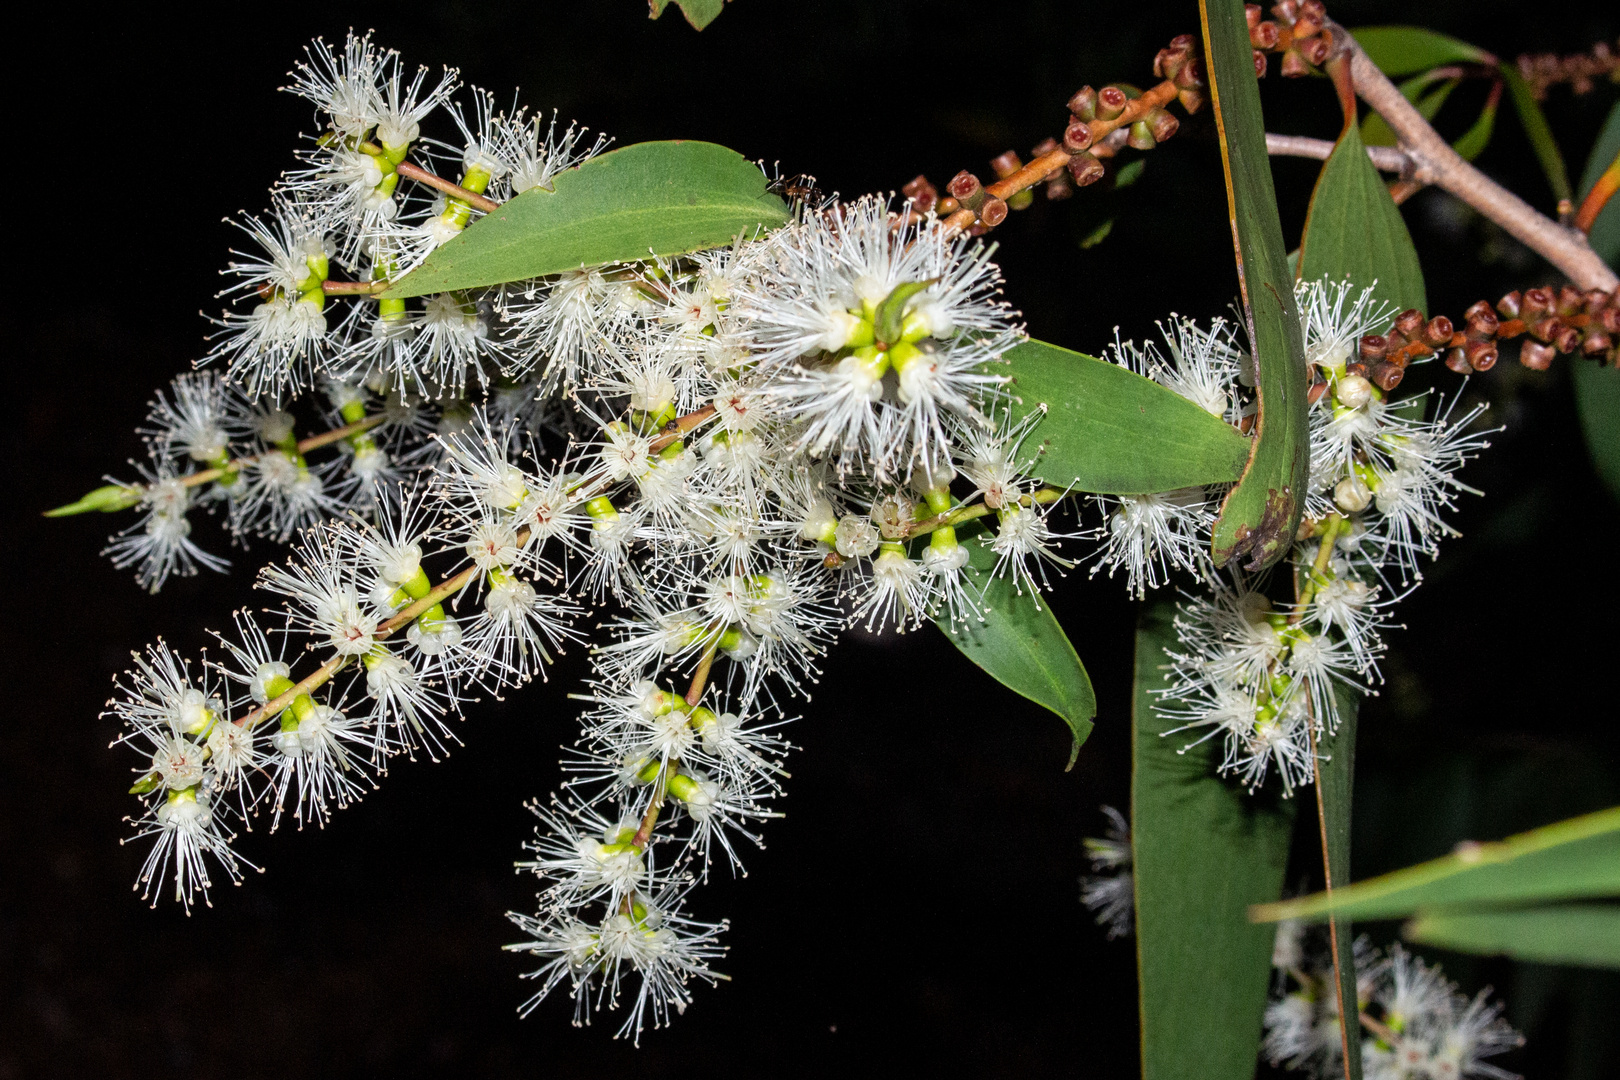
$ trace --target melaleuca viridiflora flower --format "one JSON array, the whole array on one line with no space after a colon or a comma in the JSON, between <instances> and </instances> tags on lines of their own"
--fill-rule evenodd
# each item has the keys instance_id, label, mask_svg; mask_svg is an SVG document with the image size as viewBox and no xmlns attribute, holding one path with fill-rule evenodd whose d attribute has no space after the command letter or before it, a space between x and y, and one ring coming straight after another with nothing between
<instances>
[{"instance_id":1,"label":"melaleuca viridiflora flower","mask_svg":"<svg viewBox=\"0 0 1620 1080\"><path fill-rule=\"evenodd\" d=\"M191 538L194 511L219 512L233 535L293 545L258 576L275 609L237 612L209 655L186 658L162 641L139 654L110 705L135 751L136 836L153 844L138 885L145 897L206 898L216 875L239 880L238 834L254 819L317 825L376 786L398 755L440 757L457 742L466 704L534 680L566 648L589 647L582 734L565 758L562 788L534 806L539 825L523 868L540 883L535 911L511 916L540 964L529 1009L554 990L572 995L578 1019L622 1005L629 1036L685 1008L694 981L713 981L724 922L699 918L700 886L717 865L736 873L784 794L787 723L841 629L856 620L875 633L984 617L968 558L977 545L1024 591L1066 566L1063 495L1032 476L1029 424L1010 419L1001 356L1022 337L988 248L882 197L796 205L789 225L704 251L399 302L379 291L495 205L604 150L606 142L459 89L457 74L413 72L365 36L313 47L288 87L315 106L319 129L262 214L239 221L247 242L228 264L230 310L220 317L204 366L157 395L143 430L151 458L138 479L98 489L75 508L139 508L144 516L108 549L155 592L171 575L225 567ZM424 129L438 115L453 142L431 142Z\"/></svg>"}]
</instances>

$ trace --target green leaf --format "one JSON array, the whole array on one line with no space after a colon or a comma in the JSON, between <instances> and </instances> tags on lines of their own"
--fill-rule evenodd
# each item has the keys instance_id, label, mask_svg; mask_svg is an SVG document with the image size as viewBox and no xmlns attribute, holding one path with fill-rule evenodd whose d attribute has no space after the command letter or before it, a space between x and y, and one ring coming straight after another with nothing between
<instances>
[{"instance_id":1,"label":"green leaf","mask_svg":"<svg viewBox=\"0 0 1620 1080\"><path fill-rule=\"evenodd\" d=\"M700 31L707 27L722 11L727 0L674 0L691 26ZM671 0L649 0L650 18L657 19L662 15Z\"/></svg>"},{"instance_id":2,"label":"green leaf","mask_svg":"<svg viewBox=\"0 0 1620 1080\"><path fill-rule=\"evenodd\" d=\"M1103 493L1144 493L1233 481L1239 477L1249 454L1249 441L1228 424L1166 388L1123 367L1036 340L1026 340L1007 352L1015 397L1013 416L1019 418L1044 407L1046 415L1037 422L1025 450L1044 443L1033 470L1044 482L1056 487Z\"/></svg>"},{"instance_id":3,"label":"green leaf","mask_svg":"<svg viewBox=\"0 0 1620 1080\"><path fill-rule=\"evenodd\" d=\"M1375 286L1375 298L1395 304L1396 311L1411 308L1427 311L1422 271L1410 235L1385 183L1370 162L1356 126L1347 127L1321 171L1311 201L1302 242L1301 280L1314 281L1325 277L1333 281L1347 278L1360 287Z\"/></svg>"},{"instance_id":4,"label":"green leaf","mask_svg":"<svg viewBox=\"0 0 1620 1080\"><path fill-rule=\"evenodd\" d=\"M1360 695L1343 683L1334 684L1340 718L1339 730L1332 736L1323 736L1318 742L1317 789L1319 819L1325 862L1329 880L1339 886L1351 882L1351 810L1355 754ZM1358 993L1353 946L1353 929L1349 918L1334 915L1331 921L1330 947L1337 974L1341 1017L1354 1014L1342 1005L1356 1002ZM1353 1030L1341 1044L1348 1054L1346 1080L1361 1080L1362 1072L1360 1030Z\"/></svg>"},{"instance_id":5,"label":"green leaf","mask_svg":"<svg viewBox=\"0 0 1620 1080\"><path fill-rule=\"evenodd\" d=\"M1422 914L1403 927L1403 935L1410 940L1467 953L1508 956L1521 961L1595 967L1620 968L1620 905L1566 905L1503 911L1465 912L1440 911Z\"/></svg>"},{"instance_id":6,"label":"green leaf","mask_svg":"<svg viewBox=\"0 0 1620 1080\"><path fill-rule=\"evenodd\" d=\"M1057 714L1071 729L1072 745L1068 765L1072 768L1081 747L1093 729L1096 704L1091 681L1072 644L1047 605L1028 589L1020 593L1008 579L990 574L996 556L986 545L967 540L971 559L966 571L973 588L981 593L987 610L984 622L953 623L947 613L935 622L964 655L1007 687Z\"/></svg>"},{"instance_id":7,"label":"green leaf","mask_svg":"<svg viewBox=\"0 0 1620 1080\"><path fill-rule=\"evenodd\" d=\"M1494 92L1488 99L1480 114L1470 128L1452 144L1454 150L1466 160L1473 161L1487 147L1494 133L1494 125L1498 108L1498 101Z\"/></svg>"},{"instance_id":8,"label":"green leaf","mask_svg":"<svg viewBox=\"0 0 1620 1080\"><path fill-rule=\"evenodd\" d=\"M1570 364L1578 415L1595 471L1611 492L1620 499L1620 368L1602 366L1576 357Z\"/></svg>"},{"instance_id":9,"label":"green leaf","mask_svg":"<svg viewBox=\"0 0 1620 1080\"><path fill-rule=\"evenodd\" d=\"M1418 27L1398 26L1361 27L1350 32L1384 74L1396 77L1430 69L1441 65L1459 63L1494 64L1497 58L1484 50L1454 38Z\"/></svg>"},{"instance_id":10,"label":"green leaf","mask_svg":"<svg viewBox=\"0 0 1620 1080\"><path fill-rule=\"evenodd\" d=\"M1570 364L1576 403L1587 447L1597 473L1616 497L1620 499L1620 369L1599 366L1589 361L1575 360ZM1583 170L1580 194L1583 199L1620 150L1620 102L1612 109ZM1610 200L1594 224L1588 239L1593 250L1611 266L1620 266L1620 196Z\"/></svg>"},{"instance_id":11,"label":"green leaf","mask_svg":"<svg viewBox=\"0 0 1620 1080\"><path fill-rule=\"evenodd\" d=\"M1335 890L1331 902L1325 893L1256 908L1252 917L1268 921L1285 918L1320 920L1331 912L1358 919L1403 917L1424 908L1461 905L1516 904L1620 896L1620 806L1550 825L1494 843L1460 845L1454 854Z\"/></svg>"},{"instance_id":12,"label":"green leaf","mask_svg":"<svg viewBox=\"0 0 1620 1080\"><path fill-rule=\"evenodd\" d=\"M1499 69L1533 150L1547 178L1555 198L1560 201L1573 198L1567 171L1562 156L1543 113L1529 85L1513 64L1501 63Z\"/></svg>"},{"instance_id":13,"label":"green leaf","mask_svg":"<svg viewBox=\"0 0 1620 1080\"><path fill-rule=\"evenodd\" d=\"M1399 87L1404 96L1413 103L1424 119L1432 121L1445 101L1460 83L1458 79L1448 79L1426 94L1421 92L1435 81L1431 75L1424 74L1402 82ZM1370 110L1362 122L1361 131L1363 142L1369 146L1394 146L1398 144L1398 139L1380 114Z\"/></svg>"},{"instance_id":14,"label":"green leaf","mask_svg":"<svg viewBox=\"0 0 1620 1080\"><path fill-rule=\"evenodd\" d=\"M696 140L639 143L596 157L555 177L553 192L536 187L515 197L433 252L422 265L382 295L399 298L492 285L602 264L678 254L726 244L739 233L778 226L787 220L786 204L766 190L766 179L756 166L728 148Z\"/></svg>"},{"instance_id":15,"label":"green leaf","mask_svg":"<svg viewBox=\"0 0 1620 1080\"><path fill-rule=\"evenodd\" d=\"M1160 735L1171 726L1156 714L1153 690L1165 687L1165 647L1174 641L1170 609L1166 604L1147 613L1138 631L1133 719L1132 836L1135 878L1143 1075L1148 1080L1251 1080L1270 980L1274 932L1245 920L1246 905L1281 894L1295 809L1293 801L1252 798L1214 773L1222 752L1219 738L1182 751L1187 735Z\"/></svg>"},{"instance_id":16,"label":"green leaf","mask_svg":"<svg viewBox=\"0 0 1620 1080\"><path fill-rule=\"evenodd\" d=\"M1146 158L1135 158L1121 167L1115 176L1114 183L1116 189L1128 187L1138 179L1145 169Z\"/></svg>"},{"instance_id":17,"label":"green leaf","mask_svg":"<svg viewBox=\"0 0 1620 1080\"><path fill-rule=\"evenodd\" d=\"M1079 247L1085 251L1103 242L1113 230L1114 218L1108 218L1079 241Z\"/></svg>"},{"instance_id":18,"label":"green leaf","mask_svg":"<svg viewBox=\"0 0 1620 1080\"><path fill-rule=\"evenodd\" d=\"M1214 528L1212 552L1216 566L1246 557L1245 567L1256 571L1277 562L1292 546L1300 519L1309 462L1305 365L1302 337L1275 196L1257 82L1242 4L1236 0L1200 0L1208 75L1221 146L1232 231L1239 258L1239 283L1249 341L1255 353L1259 411L1251 458L1237 487L1228 495Z\"/></svg>"}]
</instances>

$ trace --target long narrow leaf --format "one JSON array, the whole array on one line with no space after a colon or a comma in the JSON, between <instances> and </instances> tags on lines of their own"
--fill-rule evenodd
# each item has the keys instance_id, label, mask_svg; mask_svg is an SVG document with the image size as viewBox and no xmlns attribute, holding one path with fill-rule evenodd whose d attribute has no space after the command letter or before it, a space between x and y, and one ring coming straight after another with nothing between
<instances>
[{"instance_id":1,"label":"long narrow leaf","mask_svg":"<svg viewBox=\"0 0 1620 1080\"><path fill-rule=\"evenodd\" d=\"M1356 919L1405 917L1420 909L1443 906L1520 904L1620 896L1620 806L1550 825L1494 843L1462 845L1451 855L1377 877L1335 891L1331 898L1321 894L1255 908L1251 916L1264 922L1293 917L1319 921L1334 912Z\"/></svg>"},{"instance_id":2,"label":"long narrow leaf","mask_svg":"<svg viewBox=\"0 0 1620 1080\"><path fill-rule=\"evenodd\" d=\"M1598 475L1616 497L1620 497L1620 369L1600 366L1588 361L1573 360L1571 366L1577 408L1588 450ZM1583 199L1620 149L1620 102L1612 109L1583 170L1580 194ZM1588 239L1594 251L1612 266L1620 266L1620 195L1610 200L1592 226Z\"/></svg>"},{"instance_id":3,"label":"long narrow leaf","mask_svg":"<svg viewBox=\"0 0 1620 1080\"><path fill-rule=\"evenodd\" d=\"M1239 557L1251 571L1276 563L1291 546L1299 523L1309 462L1305 368L1302 337L1276 202L1255 71L1242 4L1234 0L1200 0L1211 92L1220 140L1245 320L1256 363L1259 411L1253 451L1241 481L1228 496L1214 528L1212 551L1217 566Z\"/></svg>"},{"instance_id":4,"label":"long narrow leaf","mask_svg":"<svg viewBox=\"0 0 1620 1080\"><path fill-rule=\"evenodd\" d=\"M1493 64L1496 58L1482 49L1443 34L1414 26L1380 26L1353 29L1351 33L1371 59L1385 74L1396 77L1427 70L1440 65L1458 63Z\"/></svg>"},{"instance_id":5,"label":"long narrow leaf","mask_svg":"<svg viewBox=\"0 0 1620 1080\"><path fill-rule=\"evenodd\" d=\"M1620 969L1620 905L1563 905L1516 910L1477 912L1437 912L1422 914L1404 926L1403 935L1411 940L1461 952L1506 956L1530 962Z\"/></svg>"},{"instance_id":6,"label":"long narrow leaf","mask_svg":"<svg viewBox=\"0 0 1620 1080\"><path fill-rule=\"evenodd\" d=\"M1498 67L1527 136L1552 190L1555 199L1560 201L1572 199L1572 192L1567 170L1561 154L1547 121L1529 85L1514 65L1503 63Z\"/></svg>"},{"instance_id":7,"label":"long narrow leaf","mask_svg":"<svg viewBox=\"0 0 1620 1080\"><path fill-rule=\"evenodd\" d=\"M1154 691L1165 686L1165 647L1175 640L1167 605L1145 615L1138 633L1133 717L1132 836L1135 878L1143 1075L1148 1080L1250 1080L1254 1071L1269 983L1273 930L1246 923L1245 905L1281 894L1295 810L1294 802L1251 797L1214 773L1221 752L1218 738L1184 751L1185 734L1163 735L1169 725L1156 713Z\"/></svg>"}]
</instances>

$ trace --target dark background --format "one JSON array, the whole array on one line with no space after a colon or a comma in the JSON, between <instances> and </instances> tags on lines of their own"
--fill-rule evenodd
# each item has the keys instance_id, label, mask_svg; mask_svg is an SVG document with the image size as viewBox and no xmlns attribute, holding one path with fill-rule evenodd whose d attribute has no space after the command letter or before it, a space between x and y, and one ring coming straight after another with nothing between
<instances>
[{"instance_id":1,"label":"dark background","mask_svg":"<svg viewBox=\"0 0 1620 1080\"><path fill-rule=\"evenodd\" d=\"M574 737L576 655L545 686L475 708L448 763L405 765L326 829L245 838L247 856L269 868L188 919L170 903L150 912L130 891L141 853L121 846L129 763L98 710L127 655L160 633L187 652L251 594L248 571L274 551L238 553L236 574L183 579L151 598L97 555L111 519L40 520L142 450L134 433L150 392L196 358L231 234L221 215L258 208L311 116L276 88L310 36L372 26L411 63L459 65L469 80L631 141L675 136L715 140L849 194L897 187L921 170L937 181L1060 131L1064 100L1081 82L1147 81L1154 50L1199 22L1194 4L736 3L701 36L673 13L653 24L637 0L584 3L242 6L194 17L42 7L11 38L4 347L10 396L3 560L12 594L0 631L7 700L0 719L0 1077L464 1075L469 1076L779 1076L854 1069L975 1076L1131 1076L1137 1067L1132 945L1105 941L1077 900L1083 835L1101 831L1098 803L1128 805L1131 605L1118 586L1072 574L1054 601L1098 688L1097 730L1069 773L1062 725L961 662L932 631L880 643L852 639L832 655L797 732L791 798L745 878L700 890L696 912L732 920L727 985L699 989L689 1014L633 1051L605 1024L578 1032L558 1000L519 1022L526 961L498 949L519 936L502 913L530 905L530 882L509 872L532 821L519 803L556 786L558 745ZM1620 608L1611 559L1620 512L1590 472L1563 369L1532 376L1508 361L1476 382L1506 429L1464 479L1491 492L1458 515L1464 534L1401 612L1383 695L1364 708L1355 822L1358 877L1443 853L1463 837L1491 838L1620 801L1612 671ZM1035 335L1092 352L1121 332L1140 339L1166 311L1218 315L1235 292L1217 151L1206 114L1153 154L1139 183L1017 213L998 234L1009 294ZM1541 1078L1615 1075L1615 976L1434 954L1469 992L1494 983L1530 1044L1506 1064ZM1472 300L1556 279L1546 266L1445 196L1426 192L1406 207L1436 311L1457 316ZM1417 19L1506 55L1615 39L1612 5L1339 4L1330 11L1349 25ZM1339 123L1327 83L1271 78L1264 87L1270 129L1332 137ZM1616 94L1609 86L1578 100L1556 89L1547 107L1574 174ZM1543 209L1552 201L1516 123L1505 113L1483 165ZM1276 162L1286 232L1297 238L1316 165ZM1439 122L1460 133L1484 91L1460 89ZM1077 242L1113 216L1113 234L1088 250Z\"/></svg>"}]
</instances>

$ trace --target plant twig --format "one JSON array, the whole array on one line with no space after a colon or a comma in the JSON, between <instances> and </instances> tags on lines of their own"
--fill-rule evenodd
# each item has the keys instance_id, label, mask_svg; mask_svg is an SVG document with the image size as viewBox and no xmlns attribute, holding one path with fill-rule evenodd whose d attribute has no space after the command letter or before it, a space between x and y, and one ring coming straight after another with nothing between
<instances>
[{"instance_id":1,"label":"plant twig","mask_svg":"<svg viewBox=\"0 0 1620 1080\"><path fill-rule=\"evenodd\" d=\"M436 175L408 161L399 164L396 169L399 175L424 184L462 201L485 213L492 212L502 204Z\"/></svg>"},{"instance_id":2,"label":"plant twig","mask_svg":"<svg viewBox=\"0 0 1620 1080\"><path fill-rule=\"evenodd\" d=\"M1333 141L1302 136L1267 133L1266 140L1268 153L1273 156L1287 156L1326 160L1331 154L1336 145ZM1380 171L1403 174L1415 168L1414 161L1398 148L1382 146L1367 146L1366 150L1370 161Z\"/></svg>"}]
</instances>

